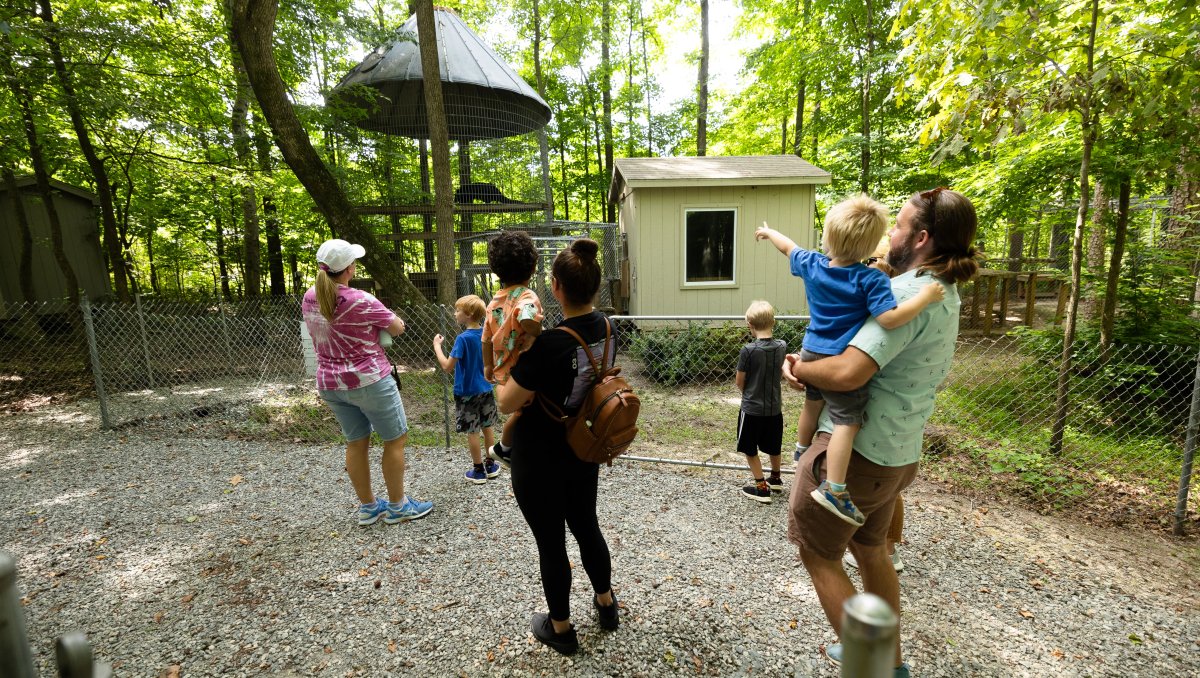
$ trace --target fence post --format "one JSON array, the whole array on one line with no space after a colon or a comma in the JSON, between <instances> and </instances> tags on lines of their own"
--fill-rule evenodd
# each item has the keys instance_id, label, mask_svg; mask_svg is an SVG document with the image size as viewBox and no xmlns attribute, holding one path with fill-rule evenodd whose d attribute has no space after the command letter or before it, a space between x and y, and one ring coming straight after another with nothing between
<instances>
[{"instance_id":1,"label":"fence post","mask_svg":"<svg viewBox=\"0 0 1200 678\"><path fill-rule=\"evenodd\" d=\"M843 650L841 673L842 678L890 678L894 671L895 642L898 623L897 615L881 597L870 593L859 593L844 603L841 631Z\"/></svg>"},{"instance_id":2,"label":"fence post","mask_svg":"<svg viewBox=\"0 0 1200 678\"><path fill-rule=\"evenodd\" d=\"M103 429L111 429L112 425L109 414L106 393L103 382L102 369L93 323L91 305L85 294L80 301L89 353L99 404L101 419L101 425Z\"/></svg>"},{"instance_id":3,"label":"fence post","mask_svg":"<svg viewBox=\"0 0 1200 678\"><path fill-rule=\"evenodd\" d=\"M142 309L140 292L134 295L136 312L148 379L149 388L155 388L154 374L151 360L145 320Z\"/></svg>"},{"instance_id":4,"label":"fence post","mask_svg":"<svg viewBox=\"0 0 1200 678\"><path fill-rule=\"evenodd\" d=\"M36 677L24 622L23 610L20 604L16 584L16 561L8 552L0 551L0 675L15 678L31 678Z\"/></svg>"},{"instance_id":5,"label":"fence post","mask_svg":"<svg viewBox=\"0 0 1200 678\"><path fill-rule=\"evenodd\" d=\"M60 678L109 678L111 674L111 669L108 664L94 662L91 645L83 633L77 631L59 637L56 642L56 662Z\"/></svg>"},{"instance_id":6,"label":"fence post","mask_svg":"<svg viewBox=\"0 0 1200 678\"><path fill-rule=\"evenodd\" d=\"M1185 444L1173 530L1175 536L1183 536L1193 463L1197 445L1198 429L1200 425L1200 351L1197 356Z\"/></svg>"},{"instance_id":7,"label":"fence post","mask_svg":"<svg viewBox=\"0 0 1200 678\"><path fill-rule=\"evenodd\" d=\"M448 391L448 374L438 366L437 370L441 376L443 396L442 400L444 415L444 424L445 446L446 451L449 451L451 447L450 428L450 416L449 401L450 395ZM449 328L446 321L448 312L447 307L439 304L437 307L439 315L439 323L443 337L449 337Z\"/></svg>"}]
</instances>

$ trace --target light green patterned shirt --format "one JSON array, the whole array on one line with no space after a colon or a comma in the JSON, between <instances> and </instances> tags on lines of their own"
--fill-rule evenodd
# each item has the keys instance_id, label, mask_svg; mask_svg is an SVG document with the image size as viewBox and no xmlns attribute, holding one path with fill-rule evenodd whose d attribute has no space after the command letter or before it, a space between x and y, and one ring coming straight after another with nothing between
<instances>
[{"instance_id":1,"label":"light green patterned shirt","mask_svg":"<svg viewBox=\"0 0 1200 678\"><path fill-rule=\"evenodd\" d=\"M936 390L948 375L957 337L961 302L956 285L944 283L945 299L929 306L910 322L893 330L885 330L872 318L868 319L849 344L870 356L880 368L869 382L870 400L866 408L865 421L854 442L854 449L876 464L892 467L903 466L918 462L921 455L924 426L933 412ZM898 303L911 298L934 279L927 274L911 271L892 279L893 291ZM825 409L820 419L819 430L830 432L833 426Z\"/></svg>"}]
</instances>

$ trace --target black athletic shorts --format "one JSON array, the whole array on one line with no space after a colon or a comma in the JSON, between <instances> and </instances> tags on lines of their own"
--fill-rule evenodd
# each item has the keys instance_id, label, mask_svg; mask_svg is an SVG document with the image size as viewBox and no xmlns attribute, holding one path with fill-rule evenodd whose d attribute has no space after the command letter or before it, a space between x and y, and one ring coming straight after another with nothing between
<instances>
[{"instance_id":1,"label":"black athletic shorts","mask_svg":"<svg viewBox=\"0 0 1200 678\"><path fill-rule=\"evenodd\" d=\"M760 450L771 456L779 455L781 451L783 428L783 414L764 416L748 415L739 410L738 421L737 450L748 456L756 456Z\"/></svg>"}]
</instances>

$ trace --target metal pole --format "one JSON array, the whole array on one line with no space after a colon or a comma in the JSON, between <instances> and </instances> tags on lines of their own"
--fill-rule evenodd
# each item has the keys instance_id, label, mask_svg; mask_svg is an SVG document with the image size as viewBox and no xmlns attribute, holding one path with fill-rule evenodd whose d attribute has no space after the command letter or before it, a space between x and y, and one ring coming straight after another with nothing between
<instances>
[{"instance_id":1,"label":"metal pole","mask_svg":"<svg viewBox=\"0 0 1200 678\"><path fill-rule=\"evenodd\" d=\"M843 650L841 673L842 678L890 678L894 672L894 657L898 618L887 602L877 595L869 593L859 593L844 603L841 631Z\"/></svg>"},{"instance_id":2,"label":"metal pole","mask_svg":"<svg viewBox=\"0 0 1200 678\"><path fill-rule=\"evenodd\" d=\"M140 292L134 295L135 303L135 307L144 356L145 360L149 386L151 388L155 388L154 374L151 361L145 320L142 309Z\"/></svg>"},{"instance_id":3,"label":"metal pole","mask_svg":"<svg viewBox=\"0 0 1200 678\"><path fill-rule=\"evenodd\" d=\"M1190 408L1179 487L1179 491L1176 506L1173 531L1176 536L1183 536L1193 463L1197 445L1198 429L1200 425L1200 351L1197 356Z\"/></svg>"},{"instance_id":4,"label":"metal pole","mask_svg":"<svg viewBox=\"0 0 1200 678\"><path fill-rule=\"evenodd\" d=\"M15 678L32 678L37 675L34 668L24 621L23 609L20 604L16 583L16 561L8 552L0 551L0 675Z\"/></svg>"},{"instance_id":5,"label":"metal pole","mask_svg":"<svg viewBox=\"0 0 1200 678\"><path fill-rule=\"evenodd\" d=\"M630 455L626 454L618 457L618 459L635 462L658 463L670 465L676 465L702 468L732 470L744 471L748 468L744 465L720 463L715 463L703 461L680 460L676 459ZM781 473L795 473L794 468L789 468L785 463L780 470Z\"/></svg>"},{"instance_id":6,"label":"metal pole","mask_svg":"<svg viewBox=\"0 0 1200 678\"><path fill-rule=\"evenodd\" d=\"M448 379L449 375L439 367L438 371L441 377L443 397L442 399L444 414L445 449L448 453L451 447L450 428L450 415L449 402L450 396ZM440 315L440 324L443 337L448 337L449 333L449 328L446 321L448 312L447 307L438 304L437 308Z\"/></svg>"},{"instance_id":7,"label":"metal pole","mask_svg":"<svg viewBox=\"0 0 1200 678\"><path fill-rule=\"evenodd\" d=\"M92 647L84 634L77 631L59 637L56 642L56 661L59 678L109 678L111 674L111 667L106 663L98 663L93 660Z\"/></svg>"},{"instance_id":8,"label":"metal pole","mask_svg":"<svg viewBox=\"0 0 1200 678\"><path fill-rule=\"evenodd\" d=\"M101 363L93 323L91 305L85 294L81 301L81 307L91 363L99 404L101 419L101 425L103 429L111 429L112 425L108 410L107 398L103 382Z\"/></svg>"}]
</instances>

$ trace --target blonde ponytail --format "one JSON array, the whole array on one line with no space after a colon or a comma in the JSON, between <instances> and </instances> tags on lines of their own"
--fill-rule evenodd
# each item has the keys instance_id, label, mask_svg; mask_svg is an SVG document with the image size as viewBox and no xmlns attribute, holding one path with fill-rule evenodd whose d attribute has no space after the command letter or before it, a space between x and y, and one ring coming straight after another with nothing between
<instances>
[{"instance_id":1,"label":"blonde ponytail","mask_svg":"<svg viewBox=\"0 0 1200 678\"><path fill-rule=\"evenodd\" d=\"M337 284L333 280L322 264L317 274L316 279L315 290L320 312L327 321L332 322L336 308L337 296Z\"/></svg>"}]
</instances>

